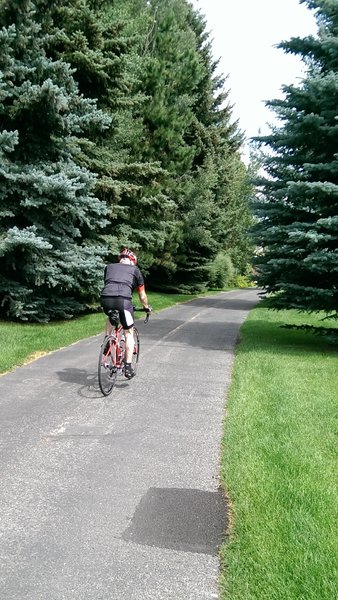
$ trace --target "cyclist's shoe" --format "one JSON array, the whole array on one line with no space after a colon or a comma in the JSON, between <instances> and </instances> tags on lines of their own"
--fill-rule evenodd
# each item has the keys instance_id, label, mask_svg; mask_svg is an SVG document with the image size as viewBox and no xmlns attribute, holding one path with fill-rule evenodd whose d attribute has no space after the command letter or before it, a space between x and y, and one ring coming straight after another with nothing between
<instances>
[{"instance_id":1,"label":"cyclist's shoe","mask_svg":"<svg viewBox=\"0 0 338 600\"><path fill-rule=\"evenodd\" d=\"M124 373L126 378L128 379L132 379L136 374L133 368L132 368L131 364L126 364L125 366Z\"/></svg>"}]
</instances>

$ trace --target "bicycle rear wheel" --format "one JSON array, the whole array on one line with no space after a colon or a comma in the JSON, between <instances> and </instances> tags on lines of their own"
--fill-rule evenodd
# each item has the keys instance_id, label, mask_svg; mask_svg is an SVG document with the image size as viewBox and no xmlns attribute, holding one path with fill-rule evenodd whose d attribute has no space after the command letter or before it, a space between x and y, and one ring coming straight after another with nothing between
<instances>
[{"instance_id":1,"label":"bicycle rear wheel","mask_svg":"<svg viewBox=\"0 0 338 600\"><path fill-rule=\"evenodd\" d=\"M137 364L139 360L140 348L140 338L138 329L135 327L133 328L134 346L132 360L132 365L135 372L137 368Z\"/></svg>"},{"instance_id":2,"label":"bicycle rear wheel","mask_svg":"<svg viewBox=\"0 0 338 600\"><path fill-rule=\"evenodd\" d=\"M102 343L99 355L98 368L98 376L99 386L102 393L105 396L109 395L113 388L116 380L117 374L117 369L114 363L114 358L112 355L113 346L113 342L111 337L106 337Z\"/></svg>"}]
</instances>

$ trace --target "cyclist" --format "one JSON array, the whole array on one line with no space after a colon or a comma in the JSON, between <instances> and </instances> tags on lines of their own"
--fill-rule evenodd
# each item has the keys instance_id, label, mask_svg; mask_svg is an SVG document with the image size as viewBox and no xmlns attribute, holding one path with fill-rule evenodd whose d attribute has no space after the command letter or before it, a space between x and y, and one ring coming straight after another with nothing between
<instances>
[{"instance_id":1,"label":"cyclist","mask_svg":"<svg viewBox=\"0 0 338 600\"><path fill-rule=\"evenodd\" d=\"M104 276L104 287L101 293L101 305L106 315L109 310L118 310L121 324L124 330L125 340L125 376L130 380L135 374L131 364L134 346L133 328L134 324L132 298L133 290L137 290L140 301L147 313L151 311L145 290L143 275L137 265L137 258L135 254L127 248L123 248L118 256L119 263L110 263L105 267ZM110 335L112 329L112 325L107 317L105 334Z\"/></svg>"}]
</instances>

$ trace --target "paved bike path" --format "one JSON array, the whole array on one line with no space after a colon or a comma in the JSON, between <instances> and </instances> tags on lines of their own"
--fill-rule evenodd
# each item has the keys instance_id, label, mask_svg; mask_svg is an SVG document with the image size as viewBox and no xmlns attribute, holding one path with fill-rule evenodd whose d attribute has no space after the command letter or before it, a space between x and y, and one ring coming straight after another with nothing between
<instances>
[{"instance_id":1,"label":"paved bike path","mask_svg":"<svg viewBox=\"0 0 338 600\"><path fill-rule=\"evenodd\" d=\"M110 397L102 398L97 385L97 360L101 336L95 336L41 358L0 378L0 599L5 600L198 600L218 598L219 561L217 553L226 525L226 508L219 486L219 460L226 391L230 380L234 349L240 326L259 298L255 290L238 290L196 300L155 313L147 326L138 320L141 337L141 355L138 375L130 383L120 378Z\"/></svg>"}]
</instances>

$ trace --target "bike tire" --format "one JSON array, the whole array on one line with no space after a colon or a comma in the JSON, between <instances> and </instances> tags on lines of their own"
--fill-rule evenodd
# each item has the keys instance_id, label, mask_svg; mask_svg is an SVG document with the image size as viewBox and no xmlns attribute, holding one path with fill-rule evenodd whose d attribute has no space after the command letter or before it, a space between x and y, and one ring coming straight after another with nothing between
<instances>
[{"instance_id":1,"label":"bike tire","mask_svg":"<svg viewBox=\"0 0 338 600\"><path fill-rule=\"evenodd\" d=\"M137 368L137 364L139 360L140 348L140 337L138 329L135 326L133 329L134 343L134 347L132 359L132 365L135 372Z\"/></svg>"},{"instance_id":2,"label":"bike tire","mask_svg":"<svg viewBox=\"0 0 338 600\"><path fill-rule=\"evenodd\" d=\"M102 343L99 355L98 368L98 377L99 387L101 391L104 396L108 396L111 392L115 384L117 376L117 370L114 364L113 358L111 354L111 338L105 338Z\"/></svg>"}]
</instances>

